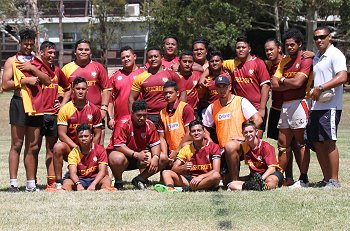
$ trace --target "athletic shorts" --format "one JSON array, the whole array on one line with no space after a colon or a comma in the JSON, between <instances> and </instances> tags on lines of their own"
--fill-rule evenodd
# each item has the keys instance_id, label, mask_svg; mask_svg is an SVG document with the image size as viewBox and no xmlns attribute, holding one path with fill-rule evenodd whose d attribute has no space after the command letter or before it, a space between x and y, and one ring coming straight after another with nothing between
<instances>
[{"instance_id":1,"label":"athletic shorts","mask_svg":"<svg viewBox=\"0 0 350 231\"><path fill-rule=\"evenodd\" d=\"M158 127L158 123L160 116L159 114L149 114L148 113L147 118L153 122L156 127Z\"/></svg>"},{"instance_id":2,"label":"athletic shorts","mask_svg":"<svg viewBox=\"0 0 350 231\"><path fill-rule=\"evenodd\" d=\"M338 125L340 121L342 110L330 109L328 110L314 110L310 111L310 114L308 122L306 129L306 137L308 141L315 142L322 142L328 140L332 140L336 141L337 139L337 133Z\"/></svg>"},{"instance_id":3,"label":"athletic shorts","mask_svg":"<svg viewBox=\"0 0 350 231\"><path fill-rule=\"evenodd\" d=\"M53 137L57 137L58 135L57 117L57 115L51 114L45 114L43 117L43 124L40 131L40 135L42 136Z\"/></svg>"},{"instance_id":4,"label":"athletic shorts","mask_svg":"<svg viewBox=\"0 0 350 231\"><path fill-rule=\"evenodd\" d=\"M37 116L30 116L26 115L26 126L31 127L37 127L41 128L43 125L43 115Z\"/></svg>"},{"instance_id":5,"label":"athletic shorts","mask_svg":"<svg viewBox=\"0 0 350 231\"><path fill-rule=\"evenodd\" d=\"M79 178L79 182L81 182L81 183L85 190L86 189L87 189L95 179L96 178Z\"/></svg>"},{"instance_id":6,"label":"athletic shorts","mask_svg":"<svg viewBox=\"0 0 350 231\"><path fill-rule=\"evenodd\" d=\"M283 183L284 179L284 178L283 174L279 171L278 170L276 171L272 174L270 175L275 175L278 179L278 187L281 187Z\"/></svg>"},{"instance_id":7,"label":"athletic shorts","mask_svg":"<svg viewBox=\"0 0 350 231\"><path fill-rule=\"evenodd\" d=\"M21 97L16 95L13 95L13 96L10 103L9 112L9 120L11 125L24 126L26 125L26 115L24 109L23 102Z\"/></svg>"},{"instance_id":8,"label":"athletic shorts","mask_svg":"<svg viewBox=\"0 0 350 231\"><path fill-rule=\"evenodd\" d=\"M128 165L125 171L139 169L139 167L138 160L135 158L130 157L126 156L126 157L128 160Z\"/></svg>"},{"instance_id":9,"label":"athletic shorts","mask_svg":"<svg viewBox=\"0 0 350 231\"><path fill-rule=\"evenodd\" d=\"M182 175L188 182L189 184L193 178L193 176L191 175Z\"/></svg>"},{"instance_id":10,"label":"athletic shorts","mask_svg":"<svg viewBox=\"0 0 350 231\"><path fill-rule=\"evenodd\" d=\"M298 129L305 128L307 124L308 114L308 108L307 103L305 99L301 100L295 100L283 103L279 120L278 124L278 128L281 129Z\"/></svg>"},{"instance_id":11,"label":"athletic shorts","mask_svg":"<svg viewBox=\"0 0 350 231\"><path fill-rule=\"evenodd\" d=\"M280 116L281 111L271 107L269 113L267 133L267 137L276 140L278 140L279 129L277 128L278 124L278 123Z\"/></svg>"},{"instance_id":12,"label":"athletic shorts","mask_svg":"<svg viewBox=\"0 0 350 231\"><path fill-rule=\"evenodd\" d=\"M104 119L102 119L102 126L100 127L102 130L106 128L106 120Z\"/></svg>"}]
</instances>

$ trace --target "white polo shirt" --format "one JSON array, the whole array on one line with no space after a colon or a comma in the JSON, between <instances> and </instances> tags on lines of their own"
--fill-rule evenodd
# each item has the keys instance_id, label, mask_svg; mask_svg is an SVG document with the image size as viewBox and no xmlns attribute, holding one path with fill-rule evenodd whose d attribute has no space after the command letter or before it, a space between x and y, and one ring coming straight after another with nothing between
<instances>
[{"instance_id":1,"label":"white polo shirt","mask_svg":"<svg viewBox=\"0 0 350 231\"><path fill-rule=\"evenodd\" d=\"M346 63L346 59L343 53L337 48L332 45L330 45L322 56L318 51L315 56L313 60L314 85L314 86L318 86L323 84L329 81L334 78L337 73L341 71L347 71ZM334 95L330 101L323 103L315 101L312 101L312 105L311 110L327 110L333 108L337 110L342 110L343 102L343 85L339 85L338 87L332 89Z\"/></svg>"}]
</instances>

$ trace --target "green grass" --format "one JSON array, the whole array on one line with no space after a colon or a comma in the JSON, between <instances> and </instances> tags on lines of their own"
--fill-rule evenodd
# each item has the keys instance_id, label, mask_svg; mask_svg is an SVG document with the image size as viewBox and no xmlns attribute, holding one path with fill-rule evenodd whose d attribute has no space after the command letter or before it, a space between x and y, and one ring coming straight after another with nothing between
<instances>
[{"instance_id":1,"label":"green grass","mask_svg":"<svg viewBox=\"0 0 350 231\"><path fill-rule=\"evenodd\" d=\"M134 190L128 185L129 190L111 193L93 192L50 193L43 192L35 193L20 192L15 194L7 193L8 185L8 165L7 161L10 142L10 128L8 124L8 106L11 94L5 93L0 96L1 109L0 114L0 187L0 230L104 230L270 230L349 230L350 204L350 180L349 171L350 159L348 150L350 149L349 129L350 119L350 94L345 95L344 109L340 126L338 146L340 151L340 177L343 188L336 190L313 189L297 190L280 189L266 192L226 192L228 191L167 194L158 193L152 190L140 191ZM309 175L313 183L323 178L314 153L312 153ZM40 160L38 172L39 184L45 188L46 174L44 162L44 149L40 155ZM19 182L21 186L25 186L25 171L21 161L19 172ZM137 171L125 173L125 178L128 182L136 175ZM295 178L298 178L298 170L295 164L294 169ZM151 178L154 182L159 179L159 174ZM244 167L243 172L247 172L248 168ZM105 143L109 141L108 135Z\"/></svg>"}]
</instances>

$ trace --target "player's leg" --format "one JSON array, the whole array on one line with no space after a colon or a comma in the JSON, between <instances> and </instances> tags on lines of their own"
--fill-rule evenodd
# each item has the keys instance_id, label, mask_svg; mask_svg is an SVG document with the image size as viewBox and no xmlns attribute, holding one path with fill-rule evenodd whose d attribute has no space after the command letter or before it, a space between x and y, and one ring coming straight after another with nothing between
<instances>
[{"instance_id":1,"label":"player's leg","mask_svg":"<svg viewBox=\"0 0 350 231\"><path fill-rule=\"evenodd\" d=\"M287 166L291 155L290 148L291 141L293 137L293 133L292 133L291 129L287 128L285 129L279 129L278 146L279 153L278 156L278 161L280 166L283 170L286 169Z\"/></svg>"},{"instance_id":2,"label":"player's leg","mask_svg":"<svg viewBox=\"0 0 350 231\"><path fill-rule=\"evenodd\" d=\"M274 173L268 176L265 180L267 188L268 189L274 189L278 187L281 187L283 183L283 174L279 171L275 171Z\"/></svg>"},{"instance_id":3,"label":"player's leg","mask_svg":"<svg viewBox=\"0 0 350 231\"><path fill-rule=\"evenodd\" d=\"M65 143L64 142L60 142L55 144L53 150L53 163L56 179L56 188L59 189L60 189L62 182L62 176L63 160L67 161L68 155L69 154L71 150L69 146Z\"/></svg>"},{"instance_id":4,"label":"player's leg","mask_svg":"<svg viewBox=\"0 0 350 231\"><path fill-rule=\"evenodd\" d=\"M307 175L309 167L310 159L310 152L309 148L306 147L304 140L304 133L305 129L292 129L293 132L296 144L298 150L295 154L295 158L300 170L300 176L299 180L301 180L305 183L308 183L308 177Z\"/></svg>"},{"instance_id":5,"label":"player's leg","mask_svg":"<svg viewBox=\"0 0 350 231\"><path fill-rule=\"evenodd\" d=\"M18 187L17 176L20 158L20 155L24 140L24 136L26 128L27 127L23 126L11 125L11 146L10 148L8 160L9 164L10 184L11 187L10 190L18 191Z\"/></svg>"},{"instance_id":6,"label":"player's leg","mask_svg":"<svg viewBox=\"0 0 350 231\"><path fill-rule=\"evenodd\" d=\"M178 186L182 187L183 186L188 186L189 184L188 180L183 176L174 172L175 171L169 170L164 170L162 173L164 184L165 185L169 187L173 187Z\"/></svg>"},{"instance_id":7,"label":"player's leg","mask_svg":"<svg viewBox=\"0 0 350 231\"><path fill-rule=\"evenodd\" d=\"M115 182L114 187L118 189L119 190L123 189L123 185L122 176L124 171L128 168L129 162L128 158L122 153L117 151L111 151L108 156L109 162L109 166L112 172L115 179Z\"/></svg>"},{"instance_id":8,"label":"player's leg","mask_svg":"<svg viewBox=\"0 0 350 231\"><path fill-rule=\"evenodd\" d=\"M228 189L230 189L232 191L238 191L242 190L242 187L245 182L243 181L232 181L232 182L228 184Z\"/></svg>"},{"instance_id":9,"label":"player's leg","mask_svg":"<svg viewBox=\"0 0 350 231\"><path fill-rule=\"evenodd\" d=\"M230 140L225 144L225 148L224 146L225 153L224 153L228 168L229 171L227 181L230 182L234 180L237 180L239 176L239 171L240 157L242 153L241 146L240 142L236 140Z\"/></svg>"},{"instance_id":10,"label":"player's leg","mask_svg":"<svg viewBox=\"0 0 350 231\"><path fill-rule=\"evenodd\" d=\"M74 182L69 178L65 179L63 182L62 189L66 190L67 191L72 191L74 186Z\"/></svg>"},{"instance_id":11,"label":"player's leg","mask_svg":"<svg viewBox=\"0 0 350 231\"><path fill-rule=\"evenodd\" d=\"M196 186L191 186L191 188L193 191L200 190L210 190L217 189L219 185L221 178L221 176L219 172L214 172L214 171L206 177Z\"/></svg>"},{"instance_id":12,"label":"player's leg","mask_svg":"<svg viewBox=\"0 0 350 231\"><path fill-rule=\"evenodd\" d=\"M112 182L110 177L107 174L98 184L97 182L96 189L110 189L111 187Z\"/></svg>"},{"instance_id":13,"label":"player's leg","mask_svg":"<svg viewBox=\"0 0 350 231\"><path fill-rule=\"evenodd\" d=\"M58 137L48 137L47 135L46 140L46 160L45 160L47 172L47 187L54 187L55 185L56 179L53 161L53 149L55 144L57 143Z\"/></svg>"}]
</instances>

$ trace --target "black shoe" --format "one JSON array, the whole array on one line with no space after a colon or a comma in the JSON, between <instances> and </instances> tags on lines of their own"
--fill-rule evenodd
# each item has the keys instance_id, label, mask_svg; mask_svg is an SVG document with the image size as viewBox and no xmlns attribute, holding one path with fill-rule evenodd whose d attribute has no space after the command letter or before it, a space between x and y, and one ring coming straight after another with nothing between
<instances>
[{"instance_id":1,"label":"black shoe","mask_svg":"<svg viewBox=\"0 0 350 231\"><path fill-rule=\"evenodd\" d=\"M11 186L8 191L9 192L13 193L20 192L19 188L12 185Z\"/></svg>"},{"instance_id":2,"label":"black shoe","mask_svg":"<svg viewBox=\"0 0 350 231\"><path fill-rule=\"evenodd\" d=\"M138 189L143 190L146 188L143 182L136 177L134 178L133 178L131 183Z\"/></svg>"},{"instance_id":3,"label":"black shoe","mask_svg":"<svg viewBox=\"0 0 350 231\"><path fill-rule=\"evenodd\" d=\"M120 191L120 190L124 190L124 182L122 181L115 181L114 186L116 189Z\"/></svg>"}]
</instances>

